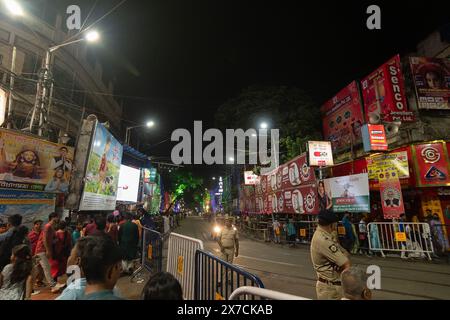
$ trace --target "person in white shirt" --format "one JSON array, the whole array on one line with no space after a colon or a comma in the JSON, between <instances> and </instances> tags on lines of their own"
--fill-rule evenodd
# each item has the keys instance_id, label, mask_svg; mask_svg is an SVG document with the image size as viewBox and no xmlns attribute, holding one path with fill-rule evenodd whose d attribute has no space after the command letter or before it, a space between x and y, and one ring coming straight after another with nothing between
<instances>
[{"instance_id":1,"label":"person in white shirt","mask_svg":"<svg viewBox=\"0 0 450 320\"><path fill-rule=\"evenodd\" d=\"M281 224L275 219L273 222L274 241L276 243L280 243L280 242Z\"/></svg>"}]
</instances>

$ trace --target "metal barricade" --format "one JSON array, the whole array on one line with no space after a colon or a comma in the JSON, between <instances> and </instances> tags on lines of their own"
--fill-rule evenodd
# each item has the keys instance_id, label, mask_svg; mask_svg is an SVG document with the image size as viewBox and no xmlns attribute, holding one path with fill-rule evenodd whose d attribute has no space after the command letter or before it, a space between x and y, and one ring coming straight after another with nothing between
<instances>
[{"instance_id":1,"label":"metal barricade","mask_svg":"<svg viewBox=\"0 0 450 320\"><path fill-rule=\"evenodd\" d=\"M269 241L270 237L268 228L256 228L250 227L246 224L242 224L241 227L241 231L248 237L259 240Z\"/></svg>"},{"instance_id":2,"label":"metal barricade","mask_svg":"<svg viewBox=\"0 0 450 320\"><path fill-rule=\"evenodd\" d=\"M385 257L384 252L397 252L401 254L401 258L425 258L426 255L430 261L432 259L430 254L434 254L433 242L432 240L430 226L426 223L392 222L379 222L375 223L369 223L367 226L369 245L370 250L374 252L380 252L383 257Z\"/></svg>"},{"instance_id":3,"label":"metal barricade","mask_svg":"<svg viewBox=\"0 0 450 320\"><path fill-rule=\"evenodd\" d=\"M228 300L229 295L236 289L242 286L252 286L261 288L265 288L262 282L257 276L250 273L219 258L210 253L197 249L195 263L195 300ZM256 299L253 295L252 300Z\"/></svg>"},{"instance_id":4,"label":"metal barricade","mask_svg":"<svg viewBox=\"0 0 450 320\"><path fill-rule=\"evenodd\" d=\"M196 272L195 263L196 251L199 249L203 249L203 241L175 233L171 233L169 236L167 268L167 272L172 274L180 283L182 287L185 300L190 300L194 299L194 281Z\"/></svg>"},{"instance_id":5,"label":"metal barricade","mask_svg":"<svg viewBox=\"0 0 450 320\"><path fill-rule=\"evenodd\" d=\"M141 259L139 268L134 272L130 279L132 281L141 275L144 268L151 273L156 273L162 271L163 252L163 235L157 231L143 227L142 229L141 250Z\"/></svg>"},{"instance_id":6,"label":"metal barricade","mask_svg":"<svg viewBox=\"0 0 450 320\"><path fill-rule=\"evenodd\" d=\"M249 287L241 287L235 290L230 296L229 300L239 300L241 296L257 296L262 299L277 300L312 300L307 298L306 298L275 291L262 288L254 287Z\"/></svg>"},{"instance_id":7,"label":"metal barricade","mask_svg":"<svg viewBox=\"0 0 450 320\"><path fill-rule=\"evenodd\" d=\"M311 243L312 239L313 236L316 230L318 225L318 221L297 221L296 225L298 229L298 238L300 241L300 243L307 244Z\"/></svg>"}]
</instances>

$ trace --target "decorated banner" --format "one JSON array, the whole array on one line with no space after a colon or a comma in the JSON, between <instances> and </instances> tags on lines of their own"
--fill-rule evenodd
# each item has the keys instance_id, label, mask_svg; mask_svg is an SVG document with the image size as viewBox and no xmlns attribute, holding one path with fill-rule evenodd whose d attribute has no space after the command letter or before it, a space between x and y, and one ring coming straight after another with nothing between
<instances>
[{"instance_id":1,"label":"decorated banner","mask_svg":"<svg viewBox=\"0 0 450 320\"><path fill-rule=\"evenodd\" d=\"M306 153L282 165L270 173L266 175L261 176L261 186L260 191L265 192L264 189L266 187L267 192L271 192L284 190L292 188L301 185L310 184L315 181L315 175L313 170L308 166L307 162Z\"/></svg>"},{"instance_id":2,"label":"decorated banner","mask_svg":"<svg viewBox=\"0 0 450 320\"><path fill-rule=\"evenodd\" d=\"M417 183L419 187L436 186L450 186L449 172L450 174L448 154L446 148L446 144L442 142L436 142L432 143L412 146L412 150L417 178Z\"/></svg>"},{"instance_id":3,"label":"decorated banner","mask_svg":"<svg viewBox=\"0 0 450 320\"><path fill-rule=\"evenodd\" d=\"M331 142L334 150L349 146L353 142L359 141L361 138L361 127L364 122L360 96L357 83L356 82L352 82L324 105L321 109L323 124L324 139Z\"/></svg>"},{"instance_id":4,"label":"decorated banner","mask_svg":"<svg viewBox=\"0 0 450 320\"><path fill-rule=\"evenodd\" d=\"M118 188L118 182L123 150L122 146L106 128L102 124L97 123L91 144L87 166L84 189L81 200L79 210L86 211L103 211L114 210L116 205L116 200Z\"/></svg>"},{"instance_id":5,"label":"decorated banner","mask_svg":"<svg viewBox=\"0 0 450 320\"><path fill-rule=\"evenodd\" d=\"M337 213L346 212L370 212L370 203L368 173L362 173L364 174L353 175L334 178L324 180L325 186L325 192L329 198L330 192L326 190L331 190L332 210ZM320 183L318 187L321 187Z\"/></svg>"},{"instance_id":6,"label":"decorated banner","mask_svg":"<svg viewBox=\"0 0 450 320\"><path fill-rule=\"evenodd\" d=\"M20 189L32 191L43 191L61 193L68 193L69 183L72 170L73 156L74 152L73 148L53 143L10 130L0 129L0 187L10 189Z\"/></svg>"},{"instance_id":7,"label":"decorated banner","mask_svg":"<svg viewBox=\"0 0 450 320\"><path fill-rule=\"evenodd\" d=\"M405 213L404 205L401 186L396 169L392 168L378 173L378 179L380 183L380 192L383 214L385 219L399 219L401 215Z\"/></svg>"},{"instance_id":8,"label":"decorated banner","mask_svg":"<svg viewBox=\"0 0 450 320\"><path fill-rule=\"evenodd\" d=\"M409 178L409 172L408 155L406 151L396 152L385 154L377 154L366 158L368 172L370 180L378 180L378 174L385 171L389 169L395 169L397 173L399 179Z\"/></svg>"},{"instance_id":9,"label":"decorated banner","mask_svg":"<svg viewBox=\"0 0 450 320\"><path fill-rule=\"evenodd\" d=\"M16 214L20 214L23 218L22 223L30 229L33 227L33 221L38 220L47 221L49 214L55 211L55 198L56 194L40 192L34 192L19 190L0 189L0 220L6 223L9 216Z\"/></svg>"},{"instance_id":10,"label":"decorated banner","mask_svg":"<svg viewBox=\"0 0 450 320\"><path fill-rule=\"evenodd\" d=\"M394 122L399 121L406 122L410 122L414 121L414 112L408 111L405 93L405 88L403 75L401 69L400 57L397 55L391 59L361 81L361 85L366 117L366 121L371 124L379 124L381 121L386 122Z\"/></svg>"},{"instance_id":11,"label":"decorated banner","mask_svg":"<svg viewBox=\"0 0 450 320\"><path fill-rule=\"evenodd\" d=\"M447 59L443 59L424 57L410 57L410 65L414 83L415 85L419 109L433 109L450 110L450 61Z\"/></svg>"},{"instance_id":12,"label":"decorated banner","mask_svg":"<svg viewBox=\"0 0 450 320\"><path fill-rule=\"evenodd\" d=\"M275 192L262 196L257 196L255 200L255 210L259 213L269 214L273 213L296 214L318 214L318 205L317 188L315 184L312 185L302 186L288 190Z\"/></svg>"},{"instance_id":13,"label":"decorated banner","mask_svg":"<svg viewBox=\"0 0 450 320\"><path fill-rule=\"evenodd\" d=\"M255 186L254 206L255 212L268 214L271 213L312 214L318 214L317 188L315 181L315 176L314 172L307 164L307 155L303 154L281 166L266 175L262 175Z\"/></svg>"}]
</instances>

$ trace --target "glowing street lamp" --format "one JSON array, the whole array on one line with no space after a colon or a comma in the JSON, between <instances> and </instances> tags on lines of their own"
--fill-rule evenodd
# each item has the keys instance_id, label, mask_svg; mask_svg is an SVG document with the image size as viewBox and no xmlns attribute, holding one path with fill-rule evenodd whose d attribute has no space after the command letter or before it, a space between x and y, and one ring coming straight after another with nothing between
<instances>
[{"instance_id":1,"label":"glowing street lamp","mask_svg":"<svg viewBox=\"0 0 450 320\"><path fill-rule=\"evenodd\" d=\"M5 5L9 12L11 14L15 16L24 16L24 11L21 5L15 0L3 0L4 5Z\"/></svg>"},{"instance_id":2,"label":"glowing street lamp","mask_svg":"<svg viewBox=\"0 0 450 320\"><path fill-rule=\"evenodd\" d=\"M86 32L85 39L89 42L97 42L99 40L100 36L98 32L96 31L91 31L87 33Z\"/></svg>"},{"instance_id":3,"label":"glowing street lamp","mask_svg":"<svg viewBox=\"0 0 450 320\"><path fill-rule=\"evenodd\" d=\"M131 139L130 131L133 129L144 127L151 128L155 126L155 122L153 121L147 121L145 125L141 125L129 127L126 128L126 133L125 142L128 146L130 143L130 137Z\"/></svg>"}]
</instances>

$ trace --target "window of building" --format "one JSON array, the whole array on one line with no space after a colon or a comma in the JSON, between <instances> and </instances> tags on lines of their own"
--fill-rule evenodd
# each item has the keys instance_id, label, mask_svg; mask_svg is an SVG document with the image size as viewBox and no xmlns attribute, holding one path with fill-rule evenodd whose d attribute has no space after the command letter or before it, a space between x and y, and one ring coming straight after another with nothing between
<instances>
[{"instance_id":1,"label":"window of building","mask_svg":"<svg viewBox=\"0 0 450 320\"><path fill-rule=\"evenodd\" d=\"M2 40L6 42L9 42L10 37L10 33L8 31L1 29L0 30L0 40Z\"/></svg>"},{"instance_id":2,"label":"window of building","mask_svg":"<svg viewBox=\"0 0 450 320\"><path fill-rule=\"evenodd\" d=\"M75 104L79 106L83 106L84 102L84 97L85 93L81 85L77 82L75 82L72 98L72 99L74 103Z\"/></svg>"},{"instance_id":3,"label":"window of building","mask_svg":"<svg viewBox=\"0 0 450 320\"><path fill-rule=\"evenodd\" d=\"M40 66L40 57L35 53L27 51L23 51L25 55L23 67L22 72L26 75L31 75L36 74L39 72Z\"/></svg>"}]
</instances>

